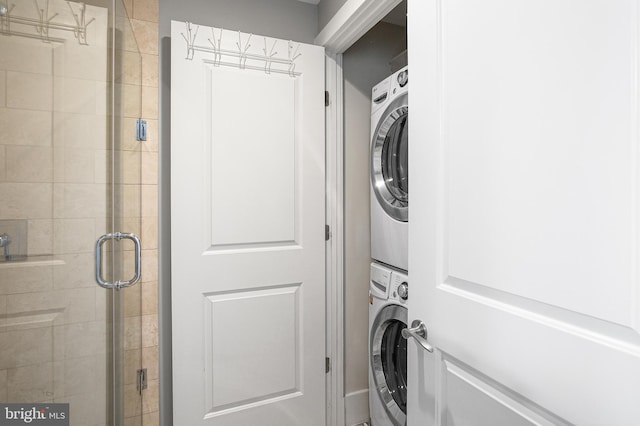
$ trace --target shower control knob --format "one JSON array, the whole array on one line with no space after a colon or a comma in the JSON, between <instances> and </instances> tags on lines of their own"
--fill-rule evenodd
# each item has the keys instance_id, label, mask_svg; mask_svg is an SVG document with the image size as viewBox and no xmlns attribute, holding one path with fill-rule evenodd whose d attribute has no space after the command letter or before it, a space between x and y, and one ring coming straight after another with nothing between
<instances>
[{"instance_id":1,"label":"shower control knob","mask_svg":"<svg viewBox=\"0 0 640 426\"><path fill-rule=\"evenodd\" d=\"M397 291L398 294L402 300L407 300L408 296L408 285L405 281L398 286Z\"/></svg>"}]
</instances>

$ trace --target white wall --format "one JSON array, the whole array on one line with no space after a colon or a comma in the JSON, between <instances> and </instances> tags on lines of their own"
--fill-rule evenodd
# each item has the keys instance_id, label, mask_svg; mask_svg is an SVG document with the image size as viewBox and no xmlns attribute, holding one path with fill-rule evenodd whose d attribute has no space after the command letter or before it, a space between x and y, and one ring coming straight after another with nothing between
<instances>
[{"instance_id":1,"label":"white wall","mask_svg":"<svg viewBox=\"0 0 640 426\"><path fill-rule=\"evenodd\" d=\"M320 32L336 13L346 2L348 0L321 0L318 6L318 31Z\"/></svg>"},{"instance_id":2,"label":"white wall","mask_svg":"<svg viewBox=\"0 0 640 426\"><path fill-rule=\"evenodd\" d=\"M194 23L278 38L308 43L312 43L318 32L317 6L293 0L159 0L160 26L160 39L170 36L170 20L190 21Z\"/></svg>"},{"instance_id":3,"label":"white wall","mask_svg":"<svg viewBox=\"0 0 640 426\"><path fill-rule=\"evenodd\" d=\"M389 61L406 48L406 28L382 22L374 27L350 48L343 55L345 110L345 172L345 312L345 393L349 394L368 388L368 300L370 253L369 159L371 87L391 74Z\"/></svg>"}]
</instances>

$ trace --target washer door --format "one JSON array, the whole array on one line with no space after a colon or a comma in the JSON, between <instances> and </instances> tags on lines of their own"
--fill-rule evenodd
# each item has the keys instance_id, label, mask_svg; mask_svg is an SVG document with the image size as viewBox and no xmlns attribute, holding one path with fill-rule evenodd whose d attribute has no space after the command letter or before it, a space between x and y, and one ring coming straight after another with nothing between
<instances>
[{"instance_id":1,"label":"washer door","mask_svg":"<svg viewBox=\"0 0 640 426\"><path fill-rule=\"evenodd\" d=\"M371 150L371 176L373 189L379 203L385 212L395 219L404 222L408 221L408 110L408 94L404 93L388 105L377 126L373 136Z\"/></svg>"},{"instance_id":2,"label":"washer door","mask_svg":"<svg viewBox=\"0 0 640 426\"><path fill-rule=\"evenodd\" d=\"M401 337L401 330L407 327L408 313L406 308L398 305L388 305L379 312L372 325L370 343L371 365L376 390L393 425L398 426L404 426L406 422L407 363L407 340Z\"/></svg>"}]
</instances>

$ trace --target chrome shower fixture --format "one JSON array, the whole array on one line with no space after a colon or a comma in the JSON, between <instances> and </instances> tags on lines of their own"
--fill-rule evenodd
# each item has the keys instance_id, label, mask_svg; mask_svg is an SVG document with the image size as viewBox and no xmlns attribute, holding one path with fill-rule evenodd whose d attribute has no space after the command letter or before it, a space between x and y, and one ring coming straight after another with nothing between
<instances>
[{"instance_id":1,"label":"chrome shower fixture","mask_svg":"<svg viewBox=\"0 0 640 426\"><path fill-rule=\"evenodd\" d=\"M4 254L5 260L12 260L12 255L11 255L9 250L9 246L12 241L11 237L8 234L4 233L0 235L0 248L4 248Z\"/></svg>"}]
</instances>

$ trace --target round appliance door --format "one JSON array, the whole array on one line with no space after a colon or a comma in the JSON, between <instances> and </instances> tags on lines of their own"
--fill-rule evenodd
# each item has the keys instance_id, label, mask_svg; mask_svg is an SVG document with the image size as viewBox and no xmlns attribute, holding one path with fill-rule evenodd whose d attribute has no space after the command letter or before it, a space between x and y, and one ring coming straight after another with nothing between
<instances>
[{"instance_id":1,"label":"round appliance door","mask_svg":"<svg viewBox=\"0 0 640 426\"><path fill-rule=\"evenodd\" d=\"M371 175L372 185L378 202L386 213L396 220L404 222L408 221L408 204L409 200L408 187L408 96L406 92L390 103L381 117L373 136L371 150Z\"/></svg>"},{"instance_id":2,"label":"round appliance door","mask_svg":"<svg viewBox=\"0 0 640 426\"><path fill-rule=\"evenodd\" d=\"M406 307L391 304L386 306L379 312L372 325L370 343L371 365L376 390L388 415L390 420L394 426L406 426L407 375L407 340L401 336L402 329L407 328L408 314Z\"/></svg>"}]
</instances>

